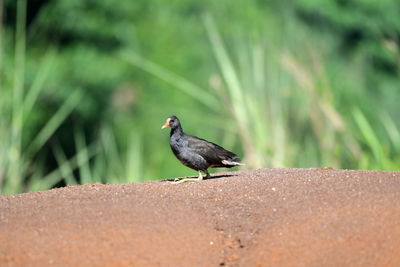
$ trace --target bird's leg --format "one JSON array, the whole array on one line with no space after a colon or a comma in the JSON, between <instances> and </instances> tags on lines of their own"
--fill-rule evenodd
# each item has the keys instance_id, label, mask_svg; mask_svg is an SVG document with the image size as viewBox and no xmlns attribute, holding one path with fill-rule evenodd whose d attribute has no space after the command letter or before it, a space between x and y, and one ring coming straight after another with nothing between
<instances>
[{"instance_id":1,"label":"bird's leg","mask_svg":"<svg viewBox=\"0 0 400 267\"><path fill-rule=\"evenodd\" d=\"M203 180L203 175L202 177L201 171L199 171L199 174L198 178L185 178L181 180L177 181L171 182L171 184L178 184L191 181L199 181Z\"/></svg>"},{"instance_id":2,"label":"bird's leg","mask_svg":"<svg viewBox=\"0 0 400 267\"><path fill-rule=\"evenodd\" d=\"M208 171L207 170L203 171L206 173L206 179L209 179L210 177L210 175Z\"/></svg>"}]
</instances>

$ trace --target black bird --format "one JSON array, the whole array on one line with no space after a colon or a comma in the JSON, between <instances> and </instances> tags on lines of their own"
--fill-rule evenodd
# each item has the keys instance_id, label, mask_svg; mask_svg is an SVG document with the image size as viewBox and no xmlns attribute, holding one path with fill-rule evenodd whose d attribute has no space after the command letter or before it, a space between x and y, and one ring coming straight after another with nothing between
<instances>
[{"instance_id":1,"label":"black bird","mask_svg":"<svg viewBox=\"0 0 400 267\"><path fill-rule=\"evenodd\" d=\"M180 162L184 165L197 171L199 174L198 178L190 179L189 178L181 180L175 183L185 182L192 180L203 180L202 172L206 173L206 178L211 177L207 169L210 168L216 168L220 167L229 168L239 165L242 165L238 157L235 153L229 151L216 144L197 137L189 135L183 132L179 119L175 116L170 116L162 127L162 129L169 127L171 128L170 137L170 146L174 154Z\"/></svg>"}]
</instances>

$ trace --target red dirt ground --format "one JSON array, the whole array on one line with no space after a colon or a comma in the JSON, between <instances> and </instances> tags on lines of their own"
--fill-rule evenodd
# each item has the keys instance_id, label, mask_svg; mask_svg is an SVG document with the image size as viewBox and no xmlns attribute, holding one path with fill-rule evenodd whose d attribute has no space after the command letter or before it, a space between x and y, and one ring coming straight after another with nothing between
<instances>
[{"instance_id":1,"label":"red dirt ground","mask_svg":"<svg viewBox=\"0 0 400 267\"><path fill-rule=\"evenodd\" d=\"M400 172L334 170L330 169L261 169L257 170L214 174L210 180L173 185L166 181L155 181L122 185L110 185L92 184L55 189L47 191L0 197L0 266L237 266L400 266Z\"/></svg>"}]
</instances>

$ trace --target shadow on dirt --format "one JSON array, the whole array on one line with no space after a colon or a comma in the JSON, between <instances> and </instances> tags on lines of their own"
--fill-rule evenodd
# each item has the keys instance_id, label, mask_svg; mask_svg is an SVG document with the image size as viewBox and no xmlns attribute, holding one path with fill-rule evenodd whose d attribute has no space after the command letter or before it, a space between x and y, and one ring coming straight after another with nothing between
<instances>
[{"instance_id":1,"label":"shadow on dirt","mask_svg":"<svg viewBox=\"0 0 400 267\"><path fill-rule=\"evenodd\" d=\"M231 177L237 176L239 175L231 174L225 174L223 175L213 175L215 176L211 175L212 176L208 179L207 180L222 178Z\"/></svg>"}]
</instances>

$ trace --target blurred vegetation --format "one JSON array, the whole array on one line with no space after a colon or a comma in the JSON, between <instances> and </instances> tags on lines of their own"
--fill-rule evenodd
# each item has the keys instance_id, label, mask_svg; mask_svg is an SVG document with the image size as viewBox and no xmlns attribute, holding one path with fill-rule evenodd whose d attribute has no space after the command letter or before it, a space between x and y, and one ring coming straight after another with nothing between
<instances>
[{"instance_id":1,"label":"blurred vegetation","mask_svg":"<svg viewBox=\"0 0 400 267\"><path fill-rule=\"evenodd\" d=\"M274 167L325 167L361 169L398 170L400 161L400 72L400 2L396 0L355 0L245 1L177 0L173 1L151 0L124 1L108 0L0 0L1 25L0 30L0 192L7 194L46 189L57 186L89 182L122 183L196 174L183 166L173 157L168 144L169 132L159 130L166 118L173 114L180 117L185 131L220 144L242 156L247 168Z\"/></svg>"}]
</instances>

